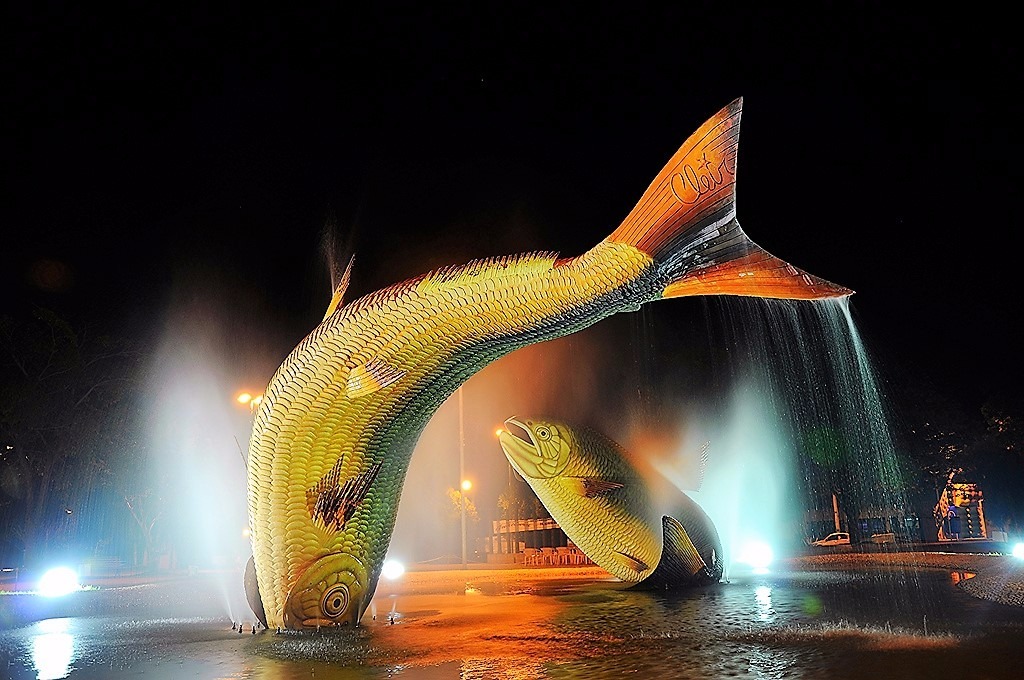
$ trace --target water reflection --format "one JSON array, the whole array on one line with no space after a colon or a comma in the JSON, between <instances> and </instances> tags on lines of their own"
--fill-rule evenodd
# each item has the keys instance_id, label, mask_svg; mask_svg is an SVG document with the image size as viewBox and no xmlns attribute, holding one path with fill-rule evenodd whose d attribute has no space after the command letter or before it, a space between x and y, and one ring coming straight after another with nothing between
<instances>
[{"instance_id":1,"label":"water reflection","mask_svg":"<svg viewBox=\"0 0 1024 680\"><path fill-rule=\"evenodd\" d=\"M1024 618L1022 610L971 597L950 582L974 573L949 569L923 572L917 581L905 582L899 573L824 571L783 572L678 592L641 591L616 582L537 580L510 574L504 582L514 595L493 594L474 577L477 594L467 598L466 578L457 572L428 594L382 595L376 605L377 620L369 616L358 629L305 634L238 634L224 618L160 617L166 611L139 604L138 597L160 593L159 602L178 602L196 590L192 581L172 582L155 589L126 592L138 617L128 619L124 608L111 615L52 619L16 628L0 629L0 677L14 680L117 677L288 680L295 678L445 680L634 677L801 679L891 677L893 668L914 668L918 673L899 677L939 677L963 658L970 658L973 677L1011 677L1021 667L1020 639ZM901 597L918 592L917 583L923 586L922 597Z\"/></svg>"},{"instance_id":2,"label":"water reflection","mask_svg":"<svg viewBox=\"0 0 1024 680\"><path fill-rule=\"evenodd\" d=\"M953 584L956 585L960 584L963 581L973 578L977 575L975 572L957 570L951 572L950 575Z\"/></svg>"},{"instance_id":3,"label":"water reflection","mask_svg":"<svg viewBox=\"0 0 1024 680\"><path fill-rule=\"evenodd\" d=\"M34 625L37 632L32 639L32 658L39 680L58 680L69 675L74 657L74 637L68 632L71 619L65 618L43 620Z\"/></svg>"},{"instance_id":4,"label":"water reflection","mask_svg":"<svg viewBox=\"0 0 1024 680\"><path fill-rule=\"evenodd\" d=\"M770 587L763 585L755 589L755 596L759 618L762 622L770 622L774 617L772 608L771 595L772 591Z\"/></svg>"}]
</instances>

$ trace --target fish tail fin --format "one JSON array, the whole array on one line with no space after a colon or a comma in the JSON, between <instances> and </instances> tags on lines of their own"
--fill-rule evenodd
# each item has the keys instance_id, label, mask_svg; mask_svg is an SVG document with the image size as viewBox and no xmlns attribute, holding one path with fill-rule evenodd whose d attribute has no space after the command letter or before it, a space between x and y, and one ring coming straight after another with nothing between
<instances>
[{"instance_id":1,"label":"fish tail fin","mask_svg":"<svg viewBox=\"0 0 1024 680\"><path fill-rule=\"evenodd\" d=\"M801 271L757 246L742 230L736 218L735 195L736 166L742 99L736 99L703 124L680 148L656 177L632 211L606 241L629 244L650 256L654 261L660 281L664 283L662 298L720 294L795 299L815 299L848 296L854 291Z\"/></svg>"},{"instance_id":2,"label":"fish tail fin","mask_svg":"<svg viewBox=\"0 0 1024 680\"><path fill-rule=\"evenodd\" d=\"M666 515L662 516L663 539L663 549L661 558L655 570L646 578L637 585L638 589L670 589L700 584L706 581L707 565L681 523L671 516Z\"/></svg>"},{"instance_id":3,"label":"fish tail fin","mask_svg":"<svg viewBox=\"0 0 1024 680\"><path fill-rule=\"evenodd\" d=\"M663 558L662 562L664 566L669 566L672 561L676 562L676 568L681 569L689 578L707 567L706 563L695 546L693 541L681 523L674 518L666 515L663 519L663 533L664 539Z\"/></svg>"}]
</instances>

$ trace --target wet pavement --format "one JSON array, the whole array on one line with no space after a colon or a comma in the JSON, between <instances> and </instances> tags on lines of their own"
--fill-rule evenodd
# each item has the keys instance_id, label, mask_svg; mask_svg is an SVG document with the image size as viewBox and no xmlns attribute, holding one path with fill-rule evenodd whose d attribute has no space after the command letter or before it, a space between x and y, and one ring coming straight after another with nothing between
<instances>
[{"instance_id":1,"label":"wet pavement","mask_svg":"<svg viewBox=\"0 0 1024 680\"><path fill-rule=\"evenodd\" d=\"M309 634L252 633L249 613L242 633L232 629L232 620L242 618L239 593L223 575L202 575L143 585L80 592L51 602L34 595L0 595L0 677L9 678L407 678L597 678L627 675L667 678L935 678L954 672L973 678L1013 678L1024 665L1024 610L970 596L958 584L975 572L886 566L818 569L801 566L767 574L731 574L729 583L673 595L634 591L598 570L539 569L409 572L396 582L383 582L359 629Z\"/></svg>"}]
</instances>

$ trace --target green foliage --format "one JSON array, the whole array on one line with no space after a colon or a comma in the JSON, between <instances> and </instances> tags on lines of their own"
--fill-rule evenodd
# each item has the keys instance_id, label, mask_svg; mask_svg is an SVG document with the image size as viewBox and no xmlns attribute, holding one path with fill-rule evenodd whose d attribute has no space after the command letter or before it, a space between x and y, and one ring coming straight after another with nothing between
<instances>
[{"instance_id":1,"label":"green foliage","mask_svg":"<svg viewBox=\"0 0 1024 680\"><path fill-rule=\"evenodd\" d=\"M449 500L448 513L450 519L461 519L461 506L463 494L460 490L450 487L447 490L447 496ZM465 497L465 509L467 520L475 523L479 521L479 515L476 507L471 497L467 494Z\"/></svg>"}]
</instances>

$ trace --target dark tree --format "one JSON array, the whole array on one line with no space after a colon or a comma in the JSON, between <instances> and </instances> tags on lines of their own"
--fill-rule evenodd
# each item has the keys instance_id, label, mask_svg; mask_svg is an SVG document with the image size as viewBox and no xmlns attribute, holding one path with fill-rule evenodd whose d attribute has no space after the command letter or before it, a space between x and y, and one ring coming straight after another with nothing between
<instances>
[{"instance_id":1,"label":"dark tree","mask_svg":"<svg viewBox=\"0 0 1024 680\"><path fill-rule=\"evenodd\" d=\"M145 367L145 356L127 341L72 328L70 324L49 310L37 309L26 319L0 318L0 518L9 541L6 548L31 562L34 557L67 550L89 552L128 518L121 493L111 493L110 487L139 450L138 402L133 398ZM113 498L123 503L118 511L110 507Z\"/></svg>"}]
</instances>

